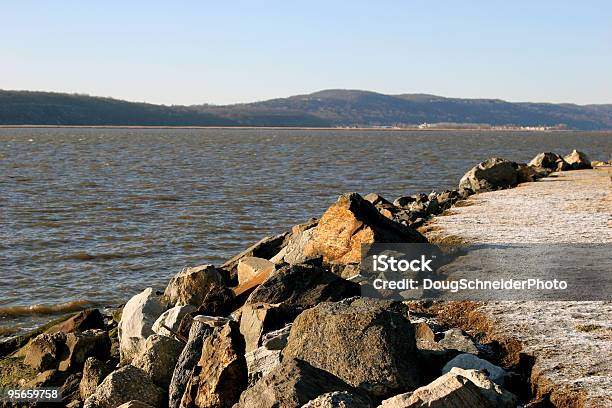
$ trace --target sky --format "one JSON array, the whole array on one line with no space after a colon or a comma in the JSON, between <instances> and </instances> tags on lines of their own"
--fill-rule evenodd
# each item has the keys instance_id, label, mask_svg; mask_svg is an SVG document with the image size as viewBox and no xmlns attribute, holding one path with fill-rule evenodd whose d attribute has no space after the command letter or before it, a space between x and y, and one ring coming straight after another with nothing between
<instances>
[{"instance_id":1,"label":"sky","mask_svg":"<svg viewBox=\"0 0 612 408\"><path fill-rule=\"evenodd\" d=\"M362 89L391 94L408 93L427 93L450 97L497 98L514 101L589 103L612 103L612 1L435 1L331 1L243 1L239 0L223 1L39 1L21 0L2 2L0 8L0 89L37 90L78 93L163 104L224 104L256 101L329 89Z\"/></svg>"}]
</instances>

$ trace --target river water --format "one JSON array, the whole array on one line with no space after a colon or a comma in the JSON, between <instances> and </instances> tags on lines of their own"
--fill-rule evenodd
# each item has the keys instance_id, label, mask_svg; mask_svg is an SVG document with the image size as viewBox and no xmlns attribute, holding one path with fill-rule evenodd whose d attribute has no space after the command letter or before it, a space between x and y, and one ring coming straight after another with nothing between
<instances>
[{"instance_id":1,"label":"river water","mask_svg":"<svg viewBox=\"0 0 612 408\"><path fill-rule=\"evenodd\" d=\"M264 236L281 232L311 217L319 217L341 192L380 193L390 200L402 195L452 188L469 168L492 155L524 162L543 150L567 153L576 147L590 155L592 159L609 160L612 152L612 133L558 132L404 131L229 129L0 129L0 334L32 327L54 314L87 306L120 304L147 286L163 287L172 275L183 267L207 263L219 264Z\"/></svg>"}]
</instances>

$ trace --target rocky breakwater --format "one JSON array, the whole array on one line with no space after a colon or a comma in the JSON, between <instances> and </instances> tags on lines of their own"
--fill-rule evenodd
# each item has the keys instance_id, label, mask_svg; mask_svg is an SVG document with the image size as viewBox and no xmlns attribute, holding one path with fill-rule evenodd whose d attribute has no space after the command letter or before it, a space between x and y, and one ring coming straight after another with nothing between
<instances>
[{"instance_id":1,"label":"rocky breakwater","mask_svg":"<svg viewBox=\"0 0 612 408\"><path fill-rule=\"evenodd\" d=\"M521 182L543 177L560 166L587 166L584 154L576 153L565 159L547 154L528 165L491 158L472 169L461 180L458 190L401 197L390 203L378 194L344 194L317 220L310 220L278 235L262 239L222 265L189 266L176 274L162 291L146 288L109 316L103 316L97 309L84 311L64 321L2 344L1 386L28 387L61 386L65 406L96 408L127 407L378 407L514 407L528 399L519 367L498 365L502 359L491 345L481 344L459 328L447 326L418 304L361 297L361 286L352 279L358 273L362 244L428 242L416 228L475 192L512 187Z\"/></svg>"}]
</instances>

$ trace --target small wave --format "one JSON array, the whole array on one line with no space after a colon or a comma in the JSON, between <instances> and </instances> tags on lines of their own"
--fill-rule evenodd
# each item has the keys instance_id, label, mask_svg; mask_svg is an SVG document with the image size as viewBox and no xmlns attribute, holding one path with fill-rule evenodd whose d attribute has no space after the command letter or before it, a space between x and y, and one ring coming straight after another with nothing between
<instances>
[{"instance_id":1,"label":"small wave","mask_svg":"<svg viewBox=\"0 0 612 408\"><path fill-rule=\"evenodd\" d=\"M79 311L91 306L92 302L85 300L77 300L64 303L56 304L38 304L27 306L18 306L0 307L0 317L8 317L21 316L50 314L65 313Z\"/></svg>"},{"instance_id":2,"label":"small wave","mask_svg":"<svg viewBox=\"0 0 612 408\"><path fill-rule=\"evenodd\" d=\"M93 260L101 260L118 259L126 257L126 255L119 253L108 253L92 254L85 252L79 252L71 254L65 255L60 258L62 260L90 261Z\"/></svg>"}]
</instances>

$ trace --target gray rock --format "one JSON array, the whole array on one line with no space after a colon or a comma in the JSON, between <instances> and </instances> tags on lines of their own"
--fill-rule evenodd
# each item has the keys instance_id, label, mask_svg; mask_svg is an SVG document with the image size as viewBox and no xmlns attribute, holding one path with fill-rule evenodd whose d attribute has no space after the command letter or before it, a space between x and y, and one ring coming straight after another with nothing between
<instances>
[{"instance_id":1,"label":"gray rock","mask_svg":"<svg viewBox=\"0 0 612 408\"><path fill-rule=\"evenodd\" d=\"M197 364L201 356L203 343L206 338L211 334L213 330L210 326L195 320L191 327L187 344L184 347L177 361L172 377L169 388L169 408L178 408L182 398L193 369Z\"/></svg>"},{"instance_id":2,"label":"gray rock","mask_svg":"<svg viewBox=\"0 0 612 408\"><path fill-rule=\"evenodd\" d=\"M585 153L578 151L574 149L570 154L564 157L565 162L570 166L572 170L588 169L592 168L591 164L591 160L589 158Z\"/></svg>"},{"instance_id":3,"label":"gray rock","mask_svg":"<svg viewBox=\"0 0 612 408\"><path fill-rule=\"evenodd\" d=\"M270 350L264 347L261 347L245 354L248 374L248 383L251 385L267 374L280 364L280 358L281 350Z\"/></svg>"},{"instance_id":4,"label":"gray rock","mask_svg":"<svg viewBox=\"0 0 612 408\"><path fill-rule=\"evenodd\" d=\"M442 372L446 373L450 372L453 367L456 367L464 369L483 370L487 372L490 379L500 385L504 386L508 374L505 370L485 360L481 359L474 355L466 353L467 354L460 354L451 360L443 367Z\"/></svg>"},{"instance_id":5,"label":"gray rock","mask_svg":"<svg viewBox=\"0 0 612 408\"><path fill-rule=\"evenodd\" d=\"M314 228L317 223L313 223L309 228L302 231L297 231L292 234L286 246L282 249L273 257L269 260L275 264L287 263L288 264L298 264L303 263L308 259L304 254L304 249L306 246L312 239L314 235Z\"/></svg>"},{"instance_id":6,"label":"gray rock","mask_svg":"<svg viewBox=\"0 0 612 408\"><path fill-rule=\"evenodd\" d=\"M155 334L148 337L140 354L133 359L132 365L143 370L151 379L154 383L163 389L167 389L170 383L178 358L182 351L184 344L170 337Z\"/></svg>"},{"instance_id":7,"label":"gray rock","mask_svg":"<svg viewBox=\"0 0 612 408\"><path fill-rule=\"evenodd\" d=\"M302 408L370 408L371 406L368 400L361 396L350 393L346 391L334 391L336 392L325 393L303 405Z\"/></svg>"},{"instance_id":8,"label":"gray rock","mask_svg":"<svg viewBox=\"0 0 612 408\"><path fill-rule=\"evenodd\" d=\"M461 179L459 183L459 189L468 190L474 193L484 192L513 187L518 184L518 179L517 164L513 162L498 158L491 158L474 167L465 174Z\"/></svg>"},{"instance_id":9,"label":"gray rock","mask_svg":"<svg viewBox=\"0 0 612 408\"><path fill-rule=\"evenodd\" d=\"M132 297L126 304L123 309L122 316L118 326L118 331L121 361L123 363L129 363L141 350L141 348L148 337L153 333L152 326L161 314L165 311L165 307L156 296L152 288L147 288L142 292Z\"/></svg>"},{"instance_id":10,"label":"gray rock","mask_svg":"<svg viewBox=\"0 0 612 408\"><path fill-rule=\"evenodd\" d=\"M164 295L170 304L176 306L182 306L190 304L197 307L201 305L205 297L213 285L222 285L224 282L222 272L212 265L202 265L195 267L186 267L171 279L166 288Z\"/></svg>"},{"instance_id":11,"label":"gray rock","mask_svg":"<svg viewBox=\"0 0 612 408\"><path fill-rule=\"evenodd\" d=\"M417 363L415 336L413 326L406 318L408 312L405 305L395 302L363 298L357 298L335 303L323 303L305 311L297 317L292 326L287 346L283 351L283 357L301 359L316 367L327 371L351 385L362 388L371 394L381 398L414 388L418 385L419 378Z\"/></svg>"},{"instance_id":12,"label":"gray rock","mask_svg":"<svg viewBox=\"0 0 612 408\"><path fill-rule=\"evenodd\" d=\"M545 152L537 155L527 164L532 167L547 169L550 171L559 171L571 169L569 165L560 155L550 152Z\"/></svg>"},{"instance_id":13,"label":"gray rock","mask_svg":"<svg viewBox=\"0 0 612 408\"><path fill-rule=\"evenodd\" d=\"M229 272L231 279L236 285L238 281L237 276L237 268L239 261L243 258L248 256L253 257L257 257L265 259L269 259L275 256L287 243L290 233L286 232L278 235L266 237L262 239L245 250L233 257L222 265L221 268Z\"/></svg>"},{"instance_id":14,"label":"gray rock","mask_svg":"<svg viewBox=\"0 0 612 408\"><path fill-rule=\"evenodd\" d=\"M282 350L287 344L288 339L290 332L291 324L287 324L286 326L280 329L269 332L265 334L262 339L262 345L269 350Z\"/></svg>"},{"instance_id":15,"label":"gray rock","mask_svg":"<svg viewBox=\"0 0 612 408\"><path fill-rule=\"evenodd\" d=\"M85 362L79 388L80 395L82 400L86 399L94 393L97 387L112 370L103 362L93 357L89 357Z\"/></svg>"},{"instance_id":16,"label":"gray rock","mask_svg":"<svg viewBox=\"0 0 612 408\"><path fill-rule=\"evenodd\" d=\"M130 401L137 400L157 407L162 405L164 400L165 392L154 384L146 374L141 370L131 365L127 365L108 375L96 389L95 393L85 400L84 408L114 408Z\"/></svg>"},{"instance_id":17,"label":"gray rock","mask_svg":"<svg viewBox=\"0 0 612 408\"><path fill-rule=\"evenodd\" d=\"M183 306L176 306L164 312L160 316L155 322L152 327L153 332L157 334L171 337L175 336L167 329L164 326L168 327L175 332L179 332L179 327L182 319L187 313L194 312L198 309L192 305L185 305Z\"/></svg>"},{"instance_id":18,"label":"gray rock","mask_svg":"<svg viewBox=\"0 0 612 408\"><path fill-rule=\"evenodd\" d=\"M44 333L39 335L30 342L25 348L24 355L25 353L24 363L30 366L40 372L57 368L59 363L59 358L65 351L66 334L62 332L58 332L53 334Z\"/></svg>"},{"instance_id":19,"label":"gray rock","mask_svg":"<svg viewBox=\"0 0 612 408\"><path fill-rule=\"evenodd\" d=\"M438 343L444 347L444 348L457 350L462 352L474 354L478 354L478 350L476 346L472 340L468 336L464 334L462 330L457 328L454 328L444 332L444 337Z\"/></svg>"},{"instance_id":20,"label":"gray rock","mask_svg":"<svg viewBox=\"0 0 612 408\"><path fill-rule=\"evenodd\" d=\"M472 370L466 370L456 367L451 369L450 373L460 375L468 379L480 388L481 393L496 407L501 408L515 408L518 404L518 399L514 394L504 389L499 385L490 380L488 376L484 371Z\"/></svg>"}]
</instances>

